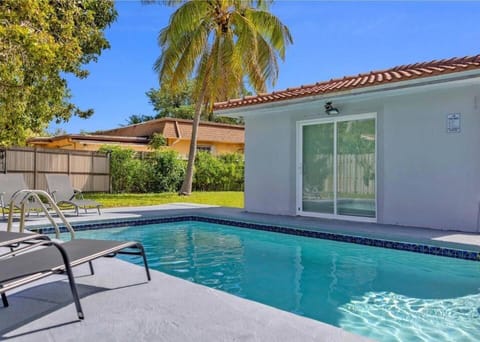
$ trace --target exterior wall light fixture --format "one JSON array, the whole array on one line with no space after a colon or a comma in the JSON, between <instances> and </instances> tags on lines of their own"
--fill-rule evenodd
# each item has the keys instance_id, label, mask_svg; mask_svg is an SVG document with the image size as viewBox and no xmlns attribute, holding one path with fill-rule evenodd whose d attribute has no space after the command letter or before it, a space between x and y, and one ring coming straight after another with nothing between
<instances>
[{"instance_id":1,"label":"exterior wall light fixture","mask_svg":"<svg viewBox=\"0 0 480 342\"><path fill-rule=\"evenodd\" d=\"M339 114L339 110L337 108L333 107L332 102L326 102L324 106L325 110L325 113L328 115L337 115Z\"/></svg>"}]
</instances>

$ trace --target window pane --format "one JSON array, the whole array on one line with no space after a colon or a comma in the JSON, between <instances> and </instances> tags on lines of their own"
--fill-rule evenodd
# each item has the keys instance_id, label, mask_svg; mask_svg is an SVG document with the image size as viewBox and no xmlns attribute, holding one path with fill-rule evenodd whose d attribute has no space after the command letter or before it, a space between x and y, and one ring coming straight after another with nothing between
<instances>
[{"instance_id":1,"label":"window pane","mask_svg":"<svg viewBox=\"0 0 480 342\"><path fill-rule=\"evenodd\" d=\"M333 157L334 147L333 143L334 123L325 123L306 126L303 127L303 189L302 201L303 211L308 212L326 213L333 214L334 210L333 161Z\"/></svg>"},{"instance_id":2,"label":"window pane","mask_svg":"<svg viewBox=\"0 0 480 342\"><path fill-rule=\"evenodd\" d=\"M375 217L375 140L375 119L367 119L363 120L337 122L337 215L343 215L369 217Z\"/></svg>"}]
</instances>

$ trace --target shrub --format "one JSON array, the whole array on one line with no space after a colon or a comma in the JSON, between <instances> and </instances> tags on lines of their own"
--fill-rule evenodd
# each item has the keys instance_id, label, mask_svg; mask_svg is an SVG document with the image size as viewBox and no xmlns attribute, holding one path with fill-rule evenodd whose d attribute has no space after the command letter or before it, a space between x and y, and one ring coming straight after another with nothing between
<instances>
[{"instance_id":1,"label":"shrub","mask_svg":"<svg viewBox=\"0 0 480 342\"><path fill-rule=\"evenodd\" d=\"M199 151L197 154L195 161L195 169L193 183L193 189L201 191L212 191L217 190L218 184L222 166L218 158L216 158L207 152Z\"/></svg>"},{"instance_id":2,"label":"shrub","mask_svg":"<svg viewBox=\"0 0 480 342\"><path fill-rule=\"evenodd\" d=\"M178 152L171 150L161 150L147 154L146 158L138 159L135 151L115 146L103 146L100 151L110 153L110 168L112 183L112 191L116 193L129 192L141 193L150 192L177 192L180 188L186 171L186 162L180 158ZM221 155L217 158L206 152L199 152L196 159L193 189L200 191L242 191L244 187L244 162L243 155L238 153Z\"/></svg>"},{"instance_id":3,"label":"shrub","mask_svg":"<svg viewBox=\"0 0 480 342\"><path fill-rule=\"evenodd\" d=\"M152 175L152 183L149 190L155 192L175 192L180 190L181 184L184 177L186 166L185 162L181 160L178 153L172 150L166 150L164 151L158 151L152 154L152 156L147 160L150 164Z\"/></svg>"},{"instance_id":4,"label":"shrub","mask_svg":"<svg viewBox=\"0 0 480 342\"><path fill-rule=\"evenodd\" d=\"M130 187L126 190L124 192L142 193L149 192L152 185L152 165L145 160L133 159L125 166L130 169L132 174Z\"/></svg>"},{"instance_id":5,"label":"shrub","mask_svg":"<svg viewBox=\"0 0 480 342\"><path fill-rule=\"evenodd\" d=\"M223 190L234 191L244 191L244 155L240 153L233 153L231 154L223 154L218 157L222 164L223 165L222 170L221 184L223 184Z\"/></svg>"},{"instance_id":6,"label":"shrub","mask_svg":"<svg viewBox=\"0 0 480 342\"><path fill-rule=\"evenodd\" d=\"M111 154L110 155L110 168L112 187L112 191L116 193L119 192L127 192L131 189L135 172L137 168L136 164L134 160L135 151L130 149L126 149L116 146L106 145L108 146L102 146L99 151Z\"/></svg>"},{"instance_id":7,"label":"shrub","mask_svg":"<svg viewBox=\"0 0 480 342\"><path fill-rule=\"evenodd\" d=\"M237 153L220 155L219 157L215 157L206 152L198 152L195 164L195 172L194 176L193 187L195 190L206 191L242 191L244 187L244 159L242 154Z\"/></svg>"},{"instance_id":8,"label":"shrub","mask_svg":"<svg viewBox=\"0 0 480 342\"><path fill-rule=\"evenodd\" d=\"M149 144L150 147L155 150L158 150L167 145L167 142L165 137L160 133L153 133L153 134L150 139Z\"/></svg>"}]
</instances>

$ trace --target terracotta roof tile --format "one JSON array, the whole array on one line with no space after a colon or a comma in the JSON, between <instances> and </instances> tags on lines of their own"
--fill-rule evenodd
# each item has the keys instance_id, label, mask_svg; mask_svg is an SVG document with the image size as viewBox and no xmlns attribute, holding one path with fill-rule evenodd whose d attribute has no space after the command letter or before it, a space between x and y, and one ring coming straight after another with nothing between
<instances>
[{"instance_id":1,"label":"terracotta roof tile","mask_svg":"<svg viewBox=\"0 0 480 342\"><path fill-rule=\"evenodd\" d=\"M238 99L233 99L223 102L215 103L214 110L230 109L255 104L267 103L308 96L325 94L366 87L382 85L402 81L430 77L477 69L480 69L480 54L476 56L436 60L399 66L390 69L374 71L353 76L348 76L323 82L318 82L311 85L304 85L274 92L266 94L259 94L255 96L248 96Z\"/></svg>"}]
</instances>

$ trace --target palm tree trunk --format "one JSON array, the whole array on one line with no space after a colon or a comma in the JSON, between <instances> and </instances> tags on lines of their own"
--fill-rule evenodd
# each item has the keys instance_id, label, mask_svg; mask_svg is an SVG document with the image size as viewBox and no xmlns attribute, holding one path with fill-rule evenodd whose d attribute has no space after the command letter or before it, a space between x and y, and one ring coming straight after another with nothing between
<instances>
[{"instance_id":1,"label":"palm tree trunk","mask_svg":"<svg viewBox=\"0 0 480 342\"><path fill-rule=\"evenodd\" d=\"M202 105L205 95L205 84L199 98L196 103L195 108L194 118L192 124L192 132L189 151L188 158L186 173L180 190L179 195L183 195L187 196L191 195L192 189L194 166L197 148L197 136L198 130L201 114Z\"/></svg>"}]
</instances>

